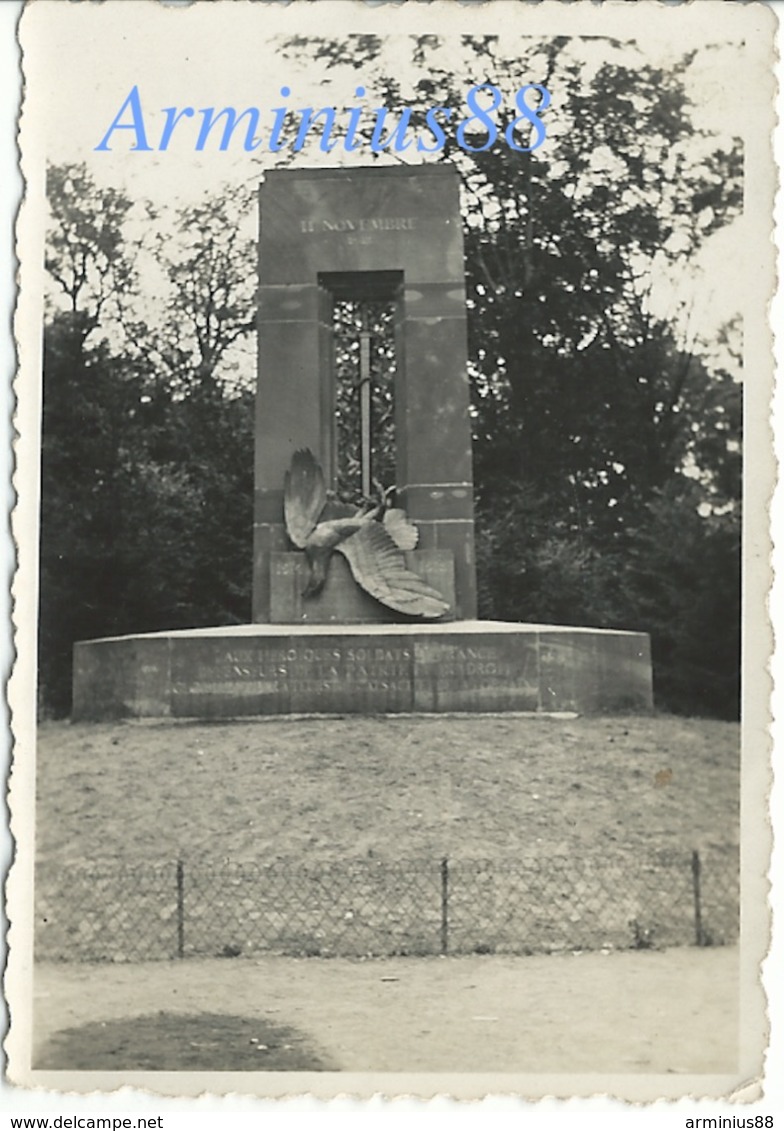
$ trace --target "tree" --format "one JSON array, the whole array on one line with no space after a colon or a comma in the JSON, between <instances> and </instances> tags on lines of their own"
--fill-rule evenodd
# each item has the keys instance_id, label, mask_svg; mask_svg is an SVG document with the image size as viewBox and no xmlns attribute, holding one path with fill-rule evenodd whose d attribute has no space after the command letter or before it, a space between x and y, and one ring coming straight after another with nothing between
<instances>
[{"instance_id":1,"label":"tree","mask_svg":"<svg viewBox=\"0 0 784 1131\"><path fill-rule=\"evenodd\" d=\"M227 186L215 196L205 197L200 203L177 209L171 219L158 227L155 238L157 261L162 264L169 285L164 319L154 334L155 359L168 388L180 395L222 399L226 392L253 387L253 361L249 361L248 340L255 332L255 241L243 232L242 217L254 214L249 192Z\"/></svg>"},{"instance_id":2,"label":"tree","mask_svg":"<svg viewBox=\"0 0 784 1131\"><path fill-rule=\"evenodd\" d=\"M118 546L127 498L124 488L138 438L134 425L134 411L139 402L140 386L134 374L111 358L106 342L91 347L84 342L85 322L82 310L58 314L45 329L41 475L40 607L39 630L40 692L48 707L59 712L66 709L70 699L70 650L75 639L124 631L129 611L118 598L123 588Z\"/></svg>"},{"instance_id":3,"label":"tree","mask_svg":"<svg viewBox=\"0 0 784 1131\"><path fill-rule=\"evenodd\" d=\"M44 260L53 285L46 302L49 314L45 329L42 425L39 655L41 699L60 711L70 699L70 651L73 640L104 624L103 610L113 583L113 551L121 511L106 501L113 495L133 441L126 426L141 392L128 370L113 366L107 336L121 339L125 304L136 277L123 230L133 203L120 191L111 189L97 202L95 185L83 165L68 165L47 170L47 189L52 221ZM85 595L82 603L73 600L79 590Z\"/></svg>"},{"instance_id":4,"label":"tree","mask_svg":"<svg viewBox=\"0 0 784 1131\"><path fill-rule=\"evenodd\" d=\"M693 481L680 477L654 493L647 505L648 514L632 534L625 564L624 599L651 632L659 695L672 710L737 719L740 709L741 587L741 537L739 516L736 509L720 515L701 513L701 488Z\"/></svg>"},{"instance_id":5,"label":"tree","mask_svg":"<svg viewBox=\"0 0 784 1131\"><path fill-rule=\"evenodd\" d=\"M47 260L55 285L45 332L43 401L40 608L40 689L43 708L61 714L70 708L71 648L76 639L248 619L249 611L252 528L252 394L247 386L225 389L214 372L249 325L250 298L232 304L227 280L243 281L248 275L230 237L227 256L192 253L193 271L201 271L202 293L184 265L171 267L181 291L157 328L139 293L130 290L145 247L126 238L131 202L99 190L85 171L50 170L52 220ZM210 229L203 215L195 243L210 247ZM163 331L189 325L194 333L174 338ZM221 229L218 208L212 221Z\"/></svg>"},{"instance_id":6,"label":"tree","mask_svg":"<svg viewBox=\"0 0 784 1131\"><path fill-rule=\"evenodd\" d=\"M45 258L46 269L55 286L49 297L50 310L64 307L70 315L70 329L83 342L102 323L106 324L111 320L122 325L126 302L136 282L136 275L126 242L124 227L134 204L122 191L111 188L102 192L100 209L95 207L96 186L83 163L47 167L47 197L51 213Z\"/></svg>"}]
</instances>

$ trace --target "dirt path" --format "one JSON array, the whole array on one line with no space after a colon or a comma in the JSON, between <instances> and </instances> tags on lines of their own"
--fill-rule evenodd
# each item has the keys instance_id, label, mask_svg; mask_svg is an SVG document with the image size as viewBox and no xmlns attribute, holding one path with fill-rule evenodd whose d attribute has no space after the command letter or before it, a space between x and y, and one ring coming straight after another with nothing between
<instances>
[{"instance_id":1,"label":"dirt path","mask_svg":"<svg viewBox=\"0 0 784 1131\"><path fill-rule=\"evenodd\" d=\"M271 958L256 960L196 960L115 966L41 964L35 975L35 1058L55 1032L97 1021L159 1013L228 1013L294 1027L342 1071L360 1072L671 1073L731 1073L736 1071L738 1016L738 953L728 948L523 957L406 958L368 961ZM160 1067L165 1068L165 1049L161 1049Z\"/></svg>"}]
</instances>

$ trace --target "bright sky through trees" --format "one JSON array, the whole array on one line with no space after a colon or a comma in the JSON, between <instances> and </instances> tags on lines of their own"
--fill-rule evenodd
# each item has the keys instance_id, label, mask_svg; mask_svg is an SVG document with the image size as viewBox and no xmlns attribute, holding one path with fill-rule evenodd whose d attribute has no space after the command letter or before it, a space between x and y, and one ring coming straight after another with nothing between
<instances>
[{"instance_id":1,"label":"bright sky through trees","mask_svg":"<svg viewBox=\"0 0 784 1131\"><path fill-rule=\"evenodd\" d=\"M134 85L138 86L152 145L156 145L169 108L208 107L260 108L261 129L269 131L273 108L285 103L294 108L375 106L383 100L362 68L338 67L329 70L282 54L281 45L289 34L344 35L356 30L379 32L378 22L349 4L344 22L334 18L341 5L328 5L332 18L308 5L307 26L291 12L282 26L265 5L263 21L255 5L232 5L231 16L206 4L200 11L176 9L126 3L122 5L49 5L43 19L29 29L48 76L45 84L38 83L34 111L42 109L47 135L41 138L41 156L52 163L84 162L99 186L123 188L132 198L150 200L156 207L197 202L206 193L224 192L233 184L252 189L267 166L281 159L263 147L251 154L242 149L243 128L225 153L218 150L219 128L202 152L193 151L198 128L192 119L181 119L165 152L128 153L132 131L114 133L110 152L94 151ZM700 49L686 77L695 127L724 136L742 135L749 110L742 75L742 46L725 38L713 41L710 25L669 10L665 19L627 20L621 11L613 31L622 40L636 36L636 42L613 45L595 33L574 43L573 50L581 57L587 78L608 57L630 66L636 58L667 68L689 50ZM733 281L738 272L725 269L743 245L740 221L709 239L698 257L678 277L654 272L652 300L657 314L674 319L689 311L687 334L710 336L738 310ZM458 31L485 32L479 11L463 15L464 30L452 20L439 55L456 74L466 68L466 88L482 80L470 51L461 46ZM383 36L381 62L400 76L402 85L414 74L412 34ZM295 165L367 163L375 158L368 151L322 153L316 138L299 153L284 155ZM482 6L482 18L489 34L500 33L507 54L514 39L505 39L495 11ZM572 6L568 34L592 31ZM559 128L556 96L546 118L553 133ZM247 234L255 234L255 210L246 215ZM564 34L556 15L549 15L554 34ZM356 86L366 81L366 98L356 99ZM419 13L410 13L410 30L418 31ZM521 35L521 53L537 39ZM292 92L286 101L279 92L285 84ZM514 28L521 30L532 22L517 20ZM541 82L542 74L530 74L530 82ZM376 160L400 160L382 153ZM672 18L680 19L676 35ZM651 173L667 176L666 168Z\"/></svg>"}]
</instances>

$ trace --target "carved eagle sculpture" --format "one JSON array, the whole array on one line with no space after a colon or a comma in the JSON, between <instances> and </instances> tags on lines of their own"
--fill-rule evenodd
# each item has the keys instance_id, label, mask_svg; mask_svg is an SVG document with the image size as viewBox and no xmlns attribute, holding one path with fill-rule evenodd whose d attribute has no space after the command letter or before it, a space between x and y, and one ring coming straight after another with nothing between
<instances>
[{"instance_id":1,"label":"carved eagle sculpture","mask_svg":"<svg viewBox=\"0 0 784 1131\"><path fill-rule=\"evenodd\" d=\"M322 470L309 448L295 451L284 481L284 511L287 534L293 544L304 552L310 568L310 576L302 596L316 596L325 584L329 562L334 551L341 553L347 560L355 581L367 592L384 605L407 615L431 619L441 617L450 607L440 594L407 568L403 551L413 549L418 541L418 531L399 508L386 509L384 498L376 507L355 509L347 515L319 521L329 499Z\"/></svg>"}]
</instances>

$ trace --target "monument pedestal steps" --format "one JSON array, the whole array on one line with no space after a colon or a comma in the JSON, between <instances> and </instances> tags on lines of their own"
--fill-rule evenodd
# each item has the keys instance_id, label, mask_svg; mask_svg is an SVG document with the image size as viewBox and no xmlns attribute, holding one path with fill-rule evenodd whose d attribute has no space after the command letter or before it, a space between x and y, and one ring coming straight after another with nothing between
<instances>
[{"instance_id":1,"label":"monument pedestal steps","mask_svg":"<svg viewBox=\"0 0 784 1131\"><path fill-rule=\"evenodd\" d=\"M134 635L77 643L74 654L74 721L153 717L220 718L297 714L367 714L519 712L640 713L652 708L651 671L648 634L577 627L473 621L424 624L289 625L255 624Z\"/></svg>"}]
</instances>

